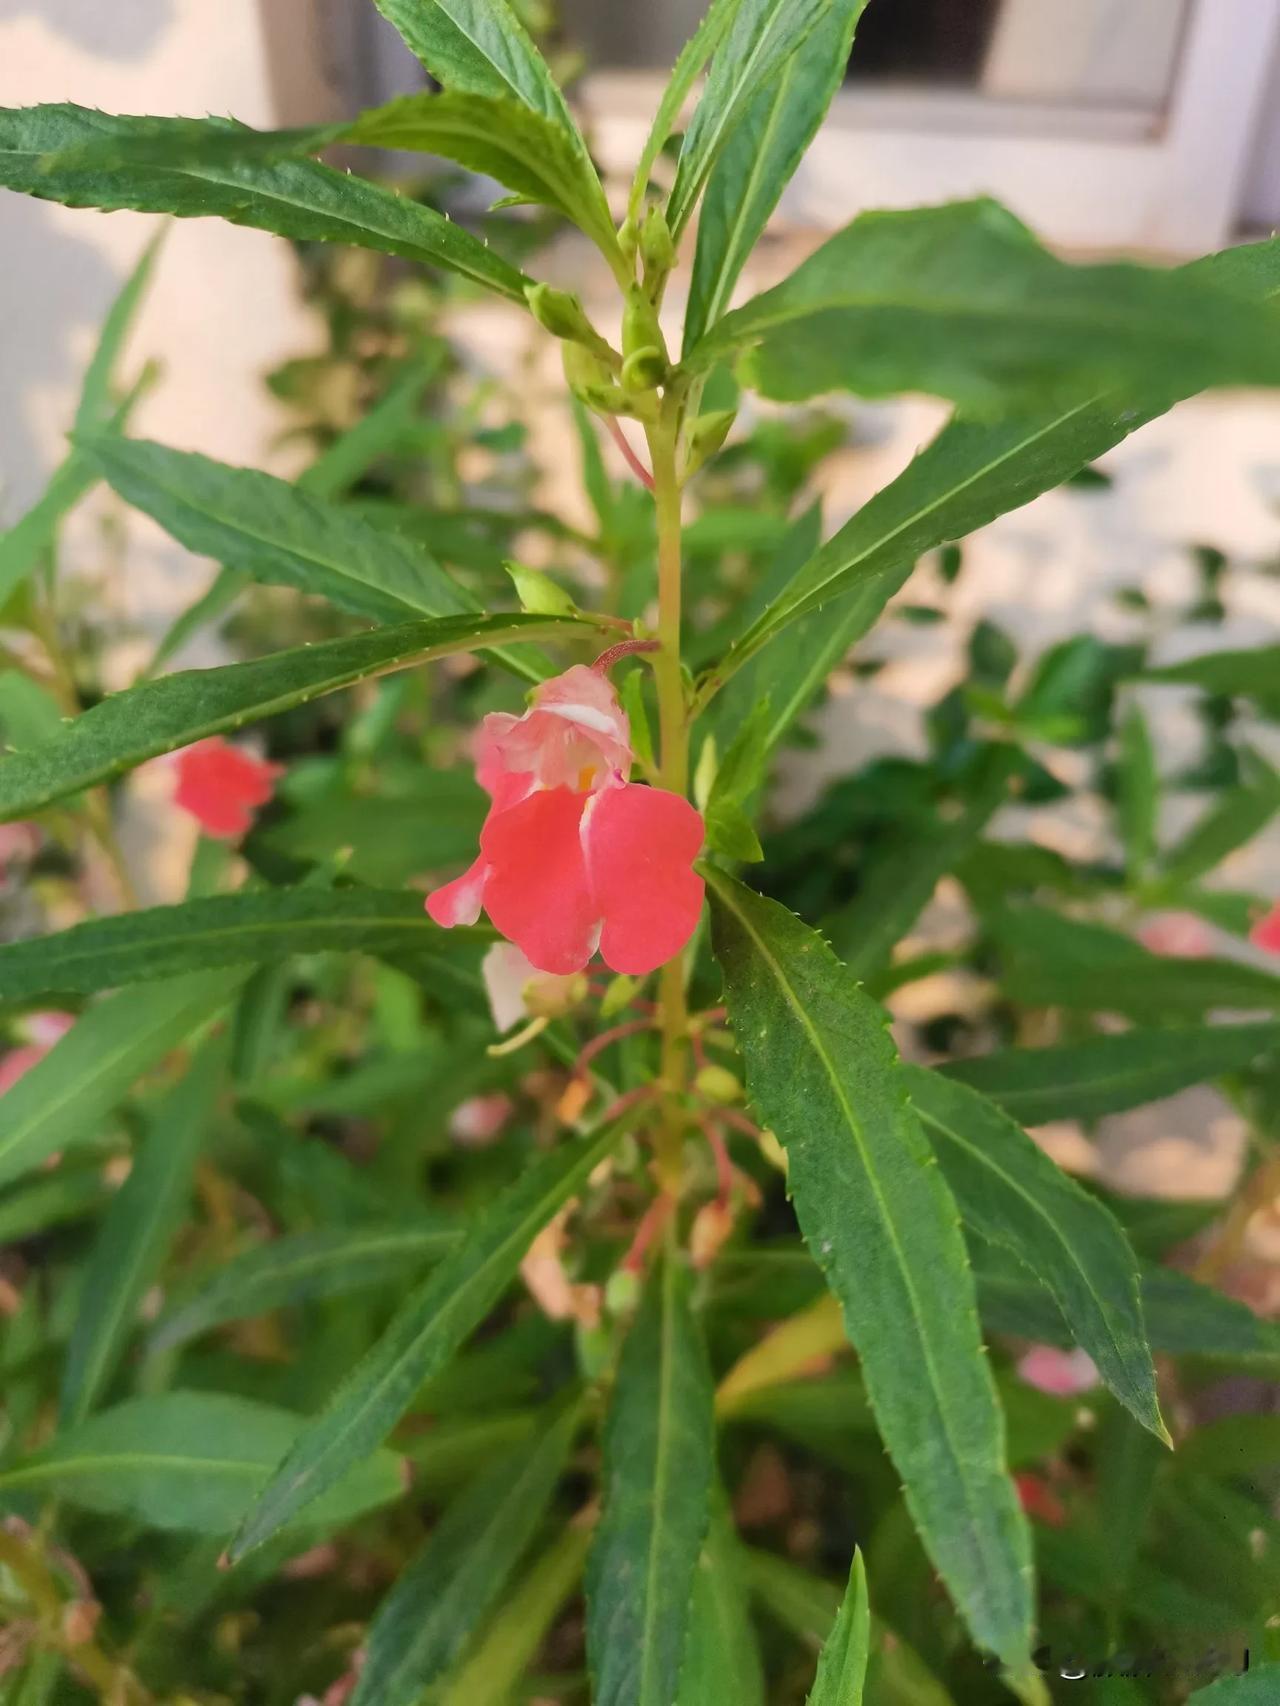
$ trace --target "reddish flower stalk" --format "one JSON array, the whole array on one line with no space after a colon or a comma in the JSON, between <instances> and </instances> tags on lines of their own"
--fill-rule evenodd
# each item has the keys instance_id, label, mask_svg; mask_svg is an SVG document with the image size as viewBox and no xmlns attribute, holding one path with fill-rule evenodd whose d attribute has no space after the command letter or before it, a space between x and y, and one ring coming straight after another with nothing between
<instances>
[{"instance_id":1,"label":"reddish flower stalk","mask_svg":"<svg viewBox=\"0 0 1280 1706\"><path fill-rule=\"evenodd\" d=\"M659 642L651 639L646 640L632 639L615 644L599 655L590 667L603 674L608 672L614 665L624 657L641 653L656 652L659 648Z\"/></svg>"},{"instance_id":2,"label":"reddish flower stalk","mask_svg":"<svg viewBox=\"0 0 1280 1706\"><path fill-rule=\"evenodd\" d=\"M664 1193L653 1198L641 1219L630 1245L620 1264L621 1271L638 1274L643 1271L646 1256L655 1239L664 1226L674 1206L674 1198Z\"/></svg>"},{"instance_id":3,"label":"reddish flower stalk","mask_svg":"<svg viewBox=\"0 0 1280 1706\"><path fill-rule=\"evenodd\" d=\"M711 1116L704 1115L700 1118L699 1123L711 1149L715 1164L718 1184L717 1202L720 1207L727 1209L731 1199L733 1180L733 1168L724 1139Z\"/></svg>"},{"instance_id":4,"label":"reddish flower stalk","mask_svg":"<svg viewBox=\"0 0 1280 1706\"><path fill-rule=\"evenodd\" d=\"M625 1038L653 1028L653 1021L649 1018L641 1018L619 1024L600 1033L588 1042L579 1053L574 1063L573 1077L586 1079L591 1062L612 1044Z\"/></svg>"},{"instance_id":5,"label":"reddish flower stalk","mask_svg":"<svg viewBox=\"0 0 1280 1706\"><path fill-rule=\"evenodd\" d=\"M716 1118L721 1119L732 1128L758 1140L763 1136L763 1130L746 1116L734 1109L722 1106L716 1108Z\"/></svg>"},{"instance_id":6,"label":"reddish flower stalk","mask_svg":"<svg viewBox=\"0 0 1280 1706\"><path fill-rule=\"evenodd\" d=\"M654 479L650 471L646 468L628 442L616 417L612 416L603 417L607 429L617 445L629 467L639 481L650 491L654 490Z\"/></svg>"}]
</instances>

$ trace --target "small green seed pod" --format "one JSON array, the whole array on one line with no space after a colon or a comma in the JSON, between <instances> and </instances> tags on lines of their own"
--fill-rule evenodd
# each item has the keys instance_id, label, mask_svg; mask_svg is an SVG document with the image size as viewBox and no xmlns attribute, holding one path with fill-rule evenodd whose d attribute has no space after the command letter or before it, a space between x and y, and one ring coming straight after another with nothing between
<instances>
[{"instance_id":1,"label":"small green seed pod","mask_svg":"<svg viewBox=\"0 0 1280 1706\"><path fill-rule=\"evenodd\" d=\"M645 346L631 353L624 362L621 375L622 385L625 391L648 391L663 383L669 371L668 364L660 349L654 346Z\"/></svg>"},{"instance_id":2,"label":"small green seed pod","mask_svg":"<svg viewBox=\"0 0 1280 1706\"><path fill-rule=\"evenodd\" d=\"M736 418L736 409L728 409L709 412L700 416L693 422L689 436L689 449L688 474L692 475L721 449Z\"/></svg>"},{"instance_id":3,"label":"small green seed pod","mask_svg":"<svg viewBox=\"0 0 1280 1706\"><path fill-rule=\"evenodd\" d=\"M655 203L649 207L639 233L639 252L644 265L646 282L652 284L666 278L674 266L676 255L675 245L666 219L660 207Z\"/></svg>"},{"instance_id":4,"label":"small green seed pod","mask_svg":"<svg viewBox=\"0 0 1280 1706\"><path fill-rule=\"evenodd\" d=\"M723 1104L730 1104L740 1101L743 1096L743 1089L738 1077L726 1068L716 1064L709 1064L699 1071L694 1080L695 1089L708 1100Z\"/></svg>"},{"instance_id":5,"label":"small green seed pod","mask_svg":"<svg viewBox=\"0 0 1280 1706\"><path fill-rule=\"evenodd\" d=\"M602 345L603 341L588 319L580 301L575 294L559 290L545 283L526 285L525 294L530 311L541 326L557 338L592 348Z\"/></svg>"},{"instance_id":6,"label":"small green seed pod","mask_svg":"<svg viewBox=\"0 0 1280 1706\"><path fill-rule=\"evenodd\" d=\"M641 351L656 349L665 367L668 360L666 346L656 310L642 286L635 284L628 287L622 327L622 349L624 357L629 357Z\"/></svg>"}]
</instances>

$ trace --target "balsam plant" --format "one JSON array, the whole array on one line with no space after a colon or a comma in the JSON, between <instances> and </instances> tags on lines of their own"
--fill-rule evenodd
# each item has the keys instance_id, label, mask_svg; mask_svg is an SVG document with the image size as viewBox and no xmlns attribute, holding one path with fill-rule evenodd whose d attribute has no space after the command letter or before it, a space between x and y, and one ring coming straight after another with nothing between
<instances>
[{"instance_id":1,"label":"balsam plant","mask_svg":"<svg viewBox=\"0 0 1280 1706\"><path fill-rule=\"evenodd\" d=\"M965 694L935 708L930 762L825 802L779 839L759 885L761 800L778 752L831 673L878 620L919 559L1080 472L1137 427L1209 385L1280 384L1280 242L1258 242L1176 269L1062 263L991 201L864 216L828 240L783 283L732 308L736 283L843 74L864 0L717 0L679 60L623 202L613 206L559 86L505 0L378 0L440 87L337 125L261 134L231 121L117 117L60 105L0 113L0 181L66 205L225 218L302 241L351 244L452 275L515 306L560 346L571 405L622 439L651 507L628 506L621 595L599 610L547 573L517 567L507 587L443 566L393 518L343 500L387 424L356 426L294 484L132 438L109 372L149 257L108 325L55 487L0 544L0 597L59 663L43 565L61 510L96 478L224 571L163 652L253 583L298 589L341 613L337 636L216 668L148 675L83 712L65 667L53 701L15 663L1 707L0 822L80 823L127 882L103 787L164 753L203 754L183 780L192 808L246 769L218 743L350 687L364 693L343 762L404 773L422 754L397 725L433 704L426 668L469 653L479 661L448 704L489 718L480 774L494 801L466 906L371 882L342 850L287 831L316 802L300 775L234 867L204 847L183 904L124 911L0 949L5 1010L78 1009L65 1035L43 1034L0 1103L0 1213L17 1233L101 1212L75 1283L15 1296L6 1363L0 1590L14 1631L4 1660L28 1702L53 1698L61 1673L104 1698L294 1699L302 1681L285 1654L263 1671L245 1617L291 1618L288 1583L331 1574L367 1528L381 1602L350 1631L351 1582L300 1612L299 1666L357 1706L519 1699L539 1661L538 1696L616 1706L855 1702L1049 1700L1038 1636L1105 1645L1171 1625L1224 1642L1220 1669L1253 1667L1205 1699L1261 1701L1274 1686L1257 1544L1220 1545L1236 1581L1206 1622L1145 1550L1217 1532L1197 1477L1169 1482L1164 1453L1191 1429L1172 1355L1275 1372L1278 1333L1205 1285L1155 1264L1182 1233L1075 1184L1023 1127L1103 1114L1228 1076L1263 1156L1223 1231L1228 1243L1275 1188L1275 1021L1211 1024L1207 1011L1276 1012L1280 979L1228 960L1164 961L1119 931L1033 904L1054 891L1113 899L1112 924L1159 905L1197 908L1244 934L1250 897L1206 897L1200 879L1276 810L1275 774L1255 755L1187 844L1157 852L1152 744L1136 709L1125 715L1114 783L1127 863L1094 883L981 839L1009 793L1053 787L1029 748L1108 741L1115 685L1144 664L1087 641L1047 656L1020 682L1001 636L986 633ZM781 402L926 391L955 406L938 438L827 541L804 516L745 590L722 585L710 628L686 606L686 491L728 459L742 390ZM1012 1007L1084 1015L1054 1048L1007 1047L940 1069L900 1061L877 997L923 970L892 958L945 873L962 876ZM581 229L617 287L616 313L601 318L429 206L309 157L334 143L442 154ZM841 1465L879 1522L844 1521L843 1605L822 1578L741 1540L743 1431L763 1427ZM1080 1444L1120 1557L1058 1530L1058 1494L1009 1474L1072 1433L1072 1404L1021 1412L1000 1359L1007 1336L1086 1352L1104 1387L1096 1455ZM426 807L418 868L454 895L480 816L444 766L400 797ZM518 1093L524 1130L422 1189L458 1102ZM1182 665L1180 678L1275 708L1275 650ZM195 1179L210 1208L196 1275L143 1320ZM293 1110L336 1121L391 1108L368 1165L295 1131ZM107 1208L76 1156L100 1158L123 1127L134 1165ZM274 1372L273 1311L302 1307L318 1351ZM231 1176L289 1230L243 1249ZM752 1624L748 1601L821 1651L816 1673ZM370 1012L387 1056L336 1074ZM1226 1528L1271 1540L1267 1515L1238 1490ZM100 1558L107 1620L95 1630L77 1558ZM615 511L603 468L587 461L603 542ZM870 854L851 894L837 843L865 838ZM446 1507L416 1552L403 1544L423 1503ZM1137 1697L1166 1699L1186 1675L1156 1666ZM583 1585L585 1664L561 1614ZM322 1024L289 1011L299 965ZM256 772L230 818L253 811L273 780ZM851 1344L858 1366L804 1378ZM54 1414L39 1379L51 1353L58 1369ZM526 958L476 922L482 903ZM1047 1592L1037 1610L1030 1515ZM544 1315L511 1301L521 1274ZM147 1604L128 1603L144 1560ZM216 1628L205 1662L187 1643Z\"/></svg>"}]
</instances>

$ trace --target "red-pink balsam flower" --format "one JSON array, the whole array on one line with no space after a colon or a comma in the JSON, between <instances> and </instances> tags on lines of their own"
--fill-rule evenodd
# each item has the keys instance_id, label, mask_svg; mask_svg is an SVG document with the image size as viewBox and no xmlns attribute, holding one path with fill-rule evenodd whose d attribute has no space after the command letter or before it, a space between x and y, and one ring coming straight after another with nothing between
<instances>
[{"instance_id":1,"label":"red-pink balsam flower","mask_svg":"<svg viewBox=\"0 0 1280 1706\"><path fill-rule=\"evenodd\" d=\"M564 975L583 970L597 949L613 971L644 976L680 952L697 926L704 886L691 867L705 837L702 817L688 801L670 792L628 781L633 758L627 719L606 676L580 664L534 689L531 708L521 717L498 713L485 717L477 747L477 777L493 800L480 836L480 855L467 873L428 896L427 911L443 927L475 923L482 908L502 935L517 945L537 971Z\"/></svg>"},{"instance_id":2,"label":"red-pink balsam flower","mask_svg":"<svg viewBox=\"0 0 1280 1706\"><path fill-rule=\"evenodd\" d=\"M1268 914L1258 921L1251 929L1249 939L1252 944L1266 952L1280 955L1280 902L1277 902Z\"/></svg>"},{"instance_id":3,"label":"red-pink balsam flower","mask_svg":"<svg viewBox=\"0 0 1280 1706\"><path fill-rule=\"evenodd\" d=\"M72 1026L74 1019L71 1014L53 1010L46 1010L27 1015L20 1028L25 1039L23 1044L0 1057L0 1095L10 1089L43 1059Z\"/></svg>"},{"instance_id":4,"label":"red-pink balsam flower","mask_svg":"<svg viewBox=\"0 0 1280 1706\"><path fill-rule=\"evenodd\" d=\"M208 738L182 750L176 757L177 783L174 803L194 816L207 836L219 839L236 839L248 832L253 823L255 811L271 799L276 779L284 773L284 767L258 758L218 737Z\"/></svg>"}]
</instances>

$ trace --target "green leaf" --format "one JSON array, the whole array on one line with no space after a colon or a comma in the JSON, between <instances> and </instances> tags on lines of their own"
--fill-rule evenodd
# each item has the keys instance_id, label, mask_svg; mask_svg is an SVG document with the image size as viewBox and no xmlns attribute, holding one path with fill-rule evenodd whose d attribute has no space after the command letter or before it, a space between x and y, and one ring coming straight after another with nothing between
<instances>
[{"instance_id":1,"label":"green leaf","mask_svg":"<svg viewBox=\"0 0 1280 1706\"><path fill-rule=\"evenodd\" d=\"M1142 679L1153 682L1194 686L1214 695L1253 697L1270 710L1280 710L1280 644L1254 648L1218 651L1184 660L1180 663L1144 671Z\"/></svg>"},{"instance_id":2,"label":"green leaf","mask_svg":"<svg viewBox=\"0 0 1280 1706\"><path fill-rule=\"evenodd\" d=\"M1122 1230L1100 1201L1086 1193L1004 1112L968 1086L920 1067L905 1067L910 1095L967 1224L989 1241L1004 1244L1051 1290L1078 1344L1090 1354L1108 1386L1141 1425L1169 1443L1157 1400L1155 1377L1141 1313L1137 1261Z\"/></svg>"},{"instance_id":3,"label":"green leaf","mask_svg":"<svg viewBox=\"0 0 1280 1706\"><path fill-rule=\"evenodd\" d=\"M122 993L91 1007L45 1056L5 1093L3 1131L0 1135L0 1184L36 1167L53 1154L96 1139L101 1122L125 1096L133 1083L228 1002L246 976L245 972L199 973L158 987Z\"/></svg>"},{"instance_id":4,"label":"green leaf","mask_svg":"<svg viewBox=\"0 0 1280 1706\"><path fill-rule=\"evenodd\" d=\"M880 491L760 609L749 606L744 630L700 686L699 708L788 625L813 613L791 640L790 655L801 664L772 663L765 677L774 708L773 745L854 643L864 636L924 553L971 532L1055 486L1196 389L1187 375L1181 383L1127 394L1099 392L1025 419L988 425L953 421L898 478ZM1280 297L1280 242L1273 241L1227 250L1186 270L1260 304ZM762 694L752 692L759 667L735 700L742 715Z\"/></svg>"},{"instance_id":5,"label":"green leaf","mask_svg":"<svg viewBox=\"0 0 1280 1706\"><path fill-rule=\"evenodd\" d=\"M180 1391L127 1400L56 1436L53 1442L0 1475L0 1502L9 1493L33 1489L90 1510L127 1516L147 1527L221 1536L229 1532L275 1461L297 1435L303 1421L286 1411L224 1393ZM339 1527L367 1510L392 1502L402 1494L401 1460L386 1450L360 1461L308 1516L308 1527Z\"/></svg>"},{"instance_id":6,"label":"green leaf","mask_svg":"<svg viewBox=\"0 0 1280 1706\"><path fill-rule=\"evenodd\" d=\"M747 380L773 399L795 401L842 387L872 398L916 390L942 396L977 414L1069 401L1092 383L1141 387L1280 383L1280 322L1268 309L1216 288L1201 271L1141 267L1127 263L1073 267L1051 256L1009 212L987 199L932 208L864 215L828 241L787 280L725 317L693 348L685 364L695 373L750 345L742 364Z\"/></svg>"},{"instance_id":7,"label":"green leaf","mask_svg":"<svg viewBox=\"0 0 1280 1706\"><path fill-rule=\"evenodd\" d=\"M916 832L893 843L870 867L857 896L824 922L833 950L856 976L868 979L888 966L896 946L931 899L939 881L970 853L988 823L1007 798L1022 757L1015 749L1001 746L987 751L957 815L937 820L935 833L925 837Z\"/></svg>"},{"instance_id":8,"label":"green leaf","mask_svg":"<svg viewBox=\"0 0 1280 1706\"><path fill-rule=\"evenodd\" d=\"M1130 703L1121 722L1118 761L1118 814L1125 855L1126 872L1131 884L1140 878L1155 855L1159 798L1159 782L1154 749L1146 721L1137 705Z\"/></svg>"},{"instance_id":9,"label":"green leaf","mask_svg":"<svg viewBox=\"0 0 1280 1706\"><path fill-rule=\"evenodd\" d=\"M545 1516L565 1465L578 1423L577 1407L568 1409L549 1425L532 1447L492 1465L486 1475L454 1500L418 1555L404 1569L370 1625L352 1706L410 1706L453 1665L465 1643L500 1599L506 1585Z\"/></svg>"},{"instance_id":10,"label":"green leaf","mask_svg":"<svg viewBox=\"0 0 1280 1706\"><path fill-rule=\"evenodd\" d=\"M61 932L0 947L0 1000L24 1000L41 994L91 993L112 987L170 977L213 966L274 964L294 954L333 951L430 956L435 952L453 960L477 935L465 930L460 939L444 933L425 915L420 894L355 888L333 891L305 888L247 891L94 919Z\"/></svg>"},{"instance_id":11,"label":"green leaf","mask_svg":"<svg viewBox=\"0 0 1280 1706\"><path fill-rule=\"evenodd\" d=\"M466 1663L442 1692L438 1706L474 1706L481 1701L504 1706L580 1578L592 1534L586 1523L569 1527L524 1571L522 1580L512 1588Z\"/></svg>"},{"instance_id":12,"label":"green leaf","mask_svg":"<svg viewBox=\"0 0 1280 1706\"><path fill-rule=\"evenodd\" d=\"M484 97L516 101L555 123L584 155L585 148L559 88L547 64L507 0L375 0L380 10L431 74L444 88Z\"/></svg>"},{"instance_id":13,"label":"green leaf","mask_svg":"<svg viewBox=\"0 0 1280 1706\"><path fill-rule=\"evenodd\" d=\"M523 304L525 277L474 236L430 208L370 182L308 161L227 162L186 168L151 165L61 170L52 163L61 152L141 133L153 138L168 124L180 140L189 121L110 115L64 103L21 109L0 109L0 185L72 207L124 208L188 217L215 216L297 240L344 242L452 271Z\"/></svg>"},{"instance_id":14,"label":"green leaf","mask_svg":"<svg viewBox=\"0 0 1280 1706\"><path fill-rule=\"evenodd\" d=\"M689 1625L675 1706L721 1706L728 1700L735 1706L765 1706L765 1679L748 1603L742 1550L729 1512L717 1503L695 1574L689 1608Z\"/></svg>"},{"instance_id":15,"label":"green leaf","mask_svg":"<svg viewBox=\"0 0 1280 1706\"><path fill-rule=\"evenodd\" d=\"M687 352L727 308L734 285L817 130L846 72L855 29L867 0L835 0L825 17L750 104L709 177L699 216L697 241L684 324L684 347Z\"/></svg>"},{"instance_id":16,"label":"green leaf","mask_svg":"<svg viewBox=\"0 0 1280 1706\"><path fill-rule=\"evenodd\" d=\"M743 0L713 0L693 35L681 50L662 96L636 170L629 202L629 215L638 220L653 168L679 120L681 112L697 78L709 58L716 51L737 14Z\"/></svg>"},{"instance_id":17,"label":"green leaf","mask_svg":"<svg viewBox=\"0 0 1280 1706\"><path fill-rule=\"evenodd\" d=\"M317 1299L344 1295L399 1280L409 1281L458 1242L455 1230L430 1224L317 1228L280 1237L231 1259L201 1284L174 1296L150 1332L147 1348L150 1355L170 1350L226 1322L252 1318L273 1310Z\"/></svg>"},{"instance_id":18,"label":"green leaf","mask_svg":"<svg viewBox=\"0 0 1280 1706\"><path fill-rule=\"evenodd\" d=\"M870 1644L870 1615L865 1568L861 1553L855 1551L847 1591L834 1627L823 1645L814 1686L808 1697L807 1706L862 1706Z\"/></svg>"},{"instance_id":19,"label":"green leaf","mask_svg":"<svg viewBox=\"0 0 1280 1706\"><path fill-rule=\"evenodd\" d=\"M1000 949L1003 963L1002 985L1011 998L1027 1006L1058 1006L1077 1011L1118 1013L1140 1022L1167 1019L1197 1019L1213 1008L1253 1011L1280 1009L1280 979L1268 972L1229 960L1170 958L1152 953L1135 940L1103 926L1061 916L1045 908L1027 905L998 908L985 919Z\"/></svg>"},{"instance_id":20,"label":"green leaf","mask_svg":"<svg viewBox=\"0 0 1280 1706\"><path fill-rule=\"evenodd\" d=\"M144 248L137 262L112 303L103 322L95 350L85 373L74 421L75 432L96 432L107 425L117 413L113 390L120 353L133 328L139 308L146 295L157 256L165 234L163 226Z\"/></svg>"},{"instance_id":21,"label":"green leaf","mask_svg":"<svg viewBox=\"0 0 1280 1706\"><path fill-rule=\"evenodd\" d=\"M569 1198L576 1194L616 1139L617 1127L608 1125L564 1144L526 1168L516 1181L499 1194L435 1271L408 1295L383 1334L341 1383L322 1412L306 1426L244 1522L230 1550L233 1561L269 1539L382 1440L407 1409L423 1381L443 1367L494 1306L514 1276L534 1236Z\"/></svg>"},{"instance_id":22,"label":"green leaf","mask_svg":"<svg viewBox=\"0 0 1280 1706\"><path fill-rule=\"evenodd\" d=\"M689 1273L680 1258L670 1251L651 1279L624 1345L604 1433L602 1513L587 1565L587 1648L596 1706L669 1706L677 1697L697 1562L707 1530L714 1465L713 1390L700 1330L691 1311Z\"/></svg>"},{"instance_id":23,"label":"green leaf","mask_svg":"<svg viewBox=\"0 0 1280 1706\"><path fill-rule=\"evenodd\" d=\"M578 637L591 631L585 624L568 619L467 615L397 625L214 669L183 671L113 694L69 725L58 738L0 761L0 822L25 817L69 793L113 778L147 760L213 734L229 732L363 680L451 655L509 642Z\"/></svg>"},{"instance_id":24,"label":"green leaf","mask_svg":"<svg viewBox=\"0 0 1280 1706\"><path fill-rule=\"evenodd\" d=\"M81 1275L79 1301L64 1366L59 1411L61 1427L71 1427L84 1420L98 1403L119 1364L135 1324L142 1298L158 1273L175 1230L185 1211L198 1154L208 1131L226 1054L220 1042L205 1046L155 1114L129 1174L110 1205Z\"/></svg>"},{"instance_id":25,"label":"green leaf","mask_svg":"<svg viewBox=\"0 0 1280 1706\"><path fill-rule=\"evenodd\" d=\"M0 1193L0 1246L5 1246L89 1216L101 1210L111 1193L98 1168L86 1167L73 1170L60 1166L53 1174Z\"/></svg>"},{"instance_id":26,"label":"green leaf","mask_svg":"<svg viewBox=\"0 0 1280 1706\"><path fill-rule=\"evenodd\" d=\"M60 731L63 721L58 703L49 691L17 669L0 670L0 736L5 747L19 749L34 745L55 735Z\"/></svg>"},{"instance_id":27,"label":"green leaf","mask_svg":"<svg viewBox=\"0 0 1280 1706\"><path fill-rule=\"evenodd\" d=\"M1263 1664L1240 1675L1220 1678L1189 1697L1188 1706L1271 1706L1280 1695L1280 1664Z\"/></svg>"},{"instance_id":28,"label":"green leaf","mask_svg":"<svg viewBox=\"0 0 1280 1706\"><path fill-rule=\"evenodd\" d=\"M941 1069L945 1076L975 1088L1024 1125L1039 1125L1055 1120L1090 1120L1164 1098L1184 1089L1247 1068L1280 1052L1280 1025L1275 1021L1238 1025L1212 1025L1130 1031L1042 1049L1008 1049L981 1058L950 1063Z\"/></svg>"},{"instance_id":29,"label":"green leaf","mask_svg":"<svg viewBox=\"0 0 1280 1706\"><path fill-rule=\"evenodd\" d=\"M709 869L713 945L723 973L730 1020L744 1058L753 1103L788 1149L790 1187L806 1243L841 1305L886 1446L898 1468L912 1517L977 1642L1011 1663L1025 1658L1030 1637L1029 1543L1026 1525L1004 1470L1004 1425L980 1339L972 1283L953 1202L912 1111L882 1013L816 935L786 910Z\"/></svg>"},{"instance_id":30,"label":"green leaf","mask_svg":"<svg viewBox=\"0 0 1280 1706\"><path fill-rule=\"evenodd\" d=\"M158 444L112 436L81 440L80 448L121 498L150 516L190 551L214 558L262 583L287 585L326 598L339 607L378 622L403 622L416 615L455 616L474 608L473 599L417 545L364 523L339 504L325 502L292 484L256 470L229 466L195 453L179 452Z\"/></svg>"},{"instance_id":31,"label":"green leaf","mask_svg":"<svg viewBox=\"0 0 1280 1706\"><path fill-rule=\"evenodd\" d=\"M1176 888L1194 883L1217 868L1227 856L1259 834L1280 810L1280 774L1258 760L1253 767L1259 772L1255 782L1228 790L1169 853L1163 863L1160 879Z\"/></svg>"},{"instance_id":32,"label":"green leaf","mask_svg":"<svg viewBox=\"0 0 1280 1706\"><path fill-rule=\"evenodd\" d=\"M770 83L828 12L832 0L741 0L711 59L706 85L686 131L666 212L672 234L677 238L687 223L710 174L727 143L745 117L760 90Z\"/></svg>"}]
</instances>

